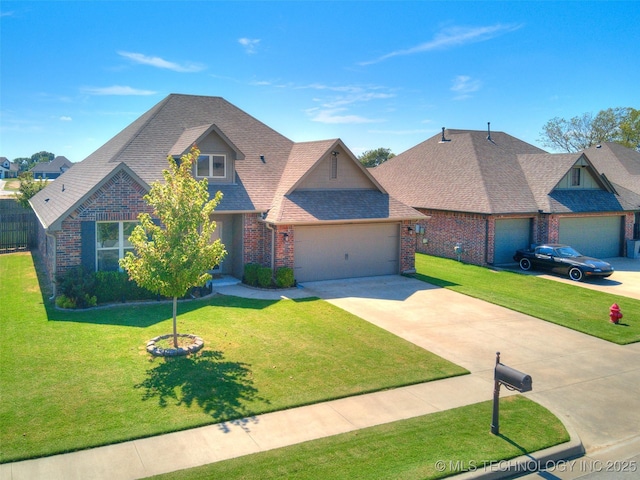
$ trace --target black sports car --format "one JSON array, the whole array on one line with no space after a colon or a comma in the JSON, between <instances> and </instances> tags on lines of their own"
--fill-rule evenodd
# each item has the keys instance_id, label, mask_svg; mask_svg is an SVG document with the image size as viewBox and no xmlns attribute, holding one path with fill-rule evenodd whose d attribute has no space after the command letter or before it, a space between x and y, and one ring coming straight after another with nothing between
<instances>
[{"instance_id":1,"label":"black sports car","mask_svg":"<svg viewBox=\"0 0 640 480\"><path fill-rule=\"evenodd\" d=\"M587 277L609 277L614 271L613 267L607 262L594 258L584 256L571 247L566 245L556 244L544 244L535 247L533 250L527 249L521 249L517 251L513 258L519 265L521 269L527 271L531 269L544 270L548 270L554 273L568 275L572 280L580 281Z\"/></svg>"}]
</instances>

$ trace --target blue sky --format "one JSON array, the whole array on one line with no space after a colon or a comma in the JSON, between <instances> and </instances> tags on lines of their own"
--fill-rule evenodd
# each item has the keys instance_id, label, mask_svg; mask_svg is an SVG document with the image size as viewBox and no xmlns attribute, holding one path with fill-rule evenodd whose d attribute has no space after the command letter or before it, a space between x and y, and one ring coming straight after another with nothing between
<instances>
[{"instance_id":1,"label":"blue sky","mask_svg":"<svg viewBox=\"0 0 640 480\"><path fill-rule=\"evenodd\" d=\"M543 123L556 116L566 118L611 107L630 106L640 109L640 2L412 1L297 2L199 1L1 1L0 6L0 155L11 159L46 150L79 162L170 93L221 96L294 141L341 138L355 154L383 146L397 154L438 133L441 128L485 130L489 121L493 131L503 131L538 146Z\"/></svg>"}]
</instances>

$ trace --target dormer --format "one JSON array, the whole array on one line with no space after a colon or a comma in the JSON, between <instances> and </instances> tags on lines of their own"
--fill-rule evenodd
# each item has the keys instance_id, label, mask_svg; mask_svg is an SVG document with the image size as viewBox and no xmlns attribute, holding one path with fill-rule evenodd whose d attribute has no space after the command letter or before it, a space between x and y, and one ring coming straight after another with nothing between
<instances>
[{"instance_id":1,"label":"dormer","mask_svg":"<svg viewBox=\"0 0 640 480\"><path fill-rule=\"evenodd\" d=\"M244 155L215 124L211 124L192 128L185 130L171 150L170 155L180 157L189 151L194 144L199 148L201 154L194 165L193 174L196 179L208 179L210 184L235 183L235 162L244 159Z\"/></svg>"},{"instance_id":2,"label":"dormer","mask_svg":"<svg viewBox=\"0 0 640 480\"><path fill-rule=\"evenodd\" d=\"M327 190L334 189L338 190L363 189L380 189L379 185L373 179L346 148L338 141L331 150L326 152L323 156L304 177L300 183L296 186L295 190L301 191L308 190Z\"/></svg>"},{"instance_id":3,"label":"dormer","mask_svg":"<svg viewBox=\"0 0 640 480\"><path fill-rule=\"evenodd\" d=\"M607 190L606 186L602 184L597 173L586 157L582 155L560 181L556 186L555 189L564 190Z\"/></svg>"}]
</instances>

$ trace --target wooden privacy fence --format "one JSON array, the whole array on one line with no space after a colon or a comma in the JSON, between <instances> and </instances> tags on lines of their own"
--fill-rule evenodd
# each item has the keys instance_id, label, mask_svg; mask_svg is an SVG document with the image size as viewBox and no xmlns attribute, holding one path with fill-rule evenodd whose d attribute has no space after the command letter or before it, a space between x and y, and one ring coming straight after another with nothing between
<instances>
[{"instance_id":1,"label":"wooden privacy fence","mask_svg":"<svg viewBox=\"0 0 640 480\"><path fill-rule=\"evenodd\" d=\"M12 198L2 198L0 201L0 253L5 253L20 250L29 250L37 247L37 219L34 212L30 209L25 209Z\"/></svg>"}]
</instances>

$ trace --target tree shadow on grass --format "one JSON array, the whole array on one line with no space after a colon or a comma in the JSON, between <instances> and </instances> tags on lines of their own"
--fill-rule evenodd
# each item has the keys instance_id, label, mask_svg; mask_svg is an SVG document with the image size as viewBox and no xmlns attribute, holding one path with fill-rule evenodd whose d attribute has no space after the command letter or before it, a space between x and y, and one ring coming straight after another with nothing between
<instances>
[{"instance_id":1,"label":"tree shadow on grass","mask_svg":"<svg viewBox=\"0 0 640 480\"><path fill-rule=\"evenodd\" d=\"M159 363L147 371L147 378L134 387L143 390L143 401L157 398L159 406L166 407L172 403L178 406L198 407L215 421L220 423L220 428L224 431L230 431L226 421L248 430L247 426L250 422L257 423L256 417L250 417L251 412L247 409L246 404L253 401L270 402L258 395L258 391L253 385L251 368L246 363L225 361L221 351L204 351L199 354L186 357L163 358Z\"/></svg>"}]
</instances>

